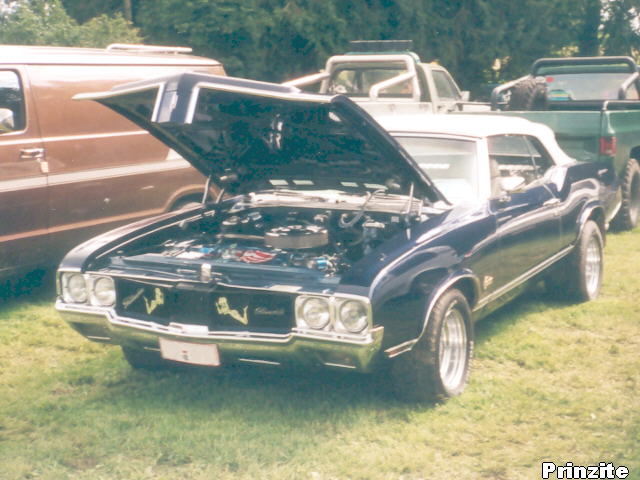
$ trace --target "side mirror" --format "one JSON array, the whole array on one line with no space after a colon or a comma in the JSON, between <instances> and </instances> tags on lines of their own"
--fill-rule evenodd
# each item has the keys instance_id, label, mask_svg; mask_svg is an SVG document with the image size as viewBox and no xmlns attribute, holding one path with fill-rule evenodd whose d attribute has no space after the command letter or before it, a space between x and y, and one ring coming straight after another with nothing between
<instances>
[{"instance_id":1,"label":"side mirror","mask_svg":"<svg viewBox=\"0 0 640 480\"><path fill-rule=\"evenodd\" d=\"M15 129L14 114L12 110L5 108L0 108L0 133L12 131Z\"/></svg>"},{"instance_id":2,"label":"side mirror","mask_svg":"<svg viewBox=\"0 0 640 480\"><path fill-rule=\"evenodd\" d=\"M464 102L469 102L470 100L470 92L468 91L462 91L461 94L461 100Z\"/></svg>"},{"instance_id":3,"label":"side mirror","mask_svg":"<svg viewBox=\"0 0 640 480\"><path fill-rule=\"evenodd\" d=\"M511 193L516 192L522 188L525 184L525 178L520 176L511 176L507 177L500 177L500 186L501 190L506 191L504 192Z\"/></svg>"}]
</instances>

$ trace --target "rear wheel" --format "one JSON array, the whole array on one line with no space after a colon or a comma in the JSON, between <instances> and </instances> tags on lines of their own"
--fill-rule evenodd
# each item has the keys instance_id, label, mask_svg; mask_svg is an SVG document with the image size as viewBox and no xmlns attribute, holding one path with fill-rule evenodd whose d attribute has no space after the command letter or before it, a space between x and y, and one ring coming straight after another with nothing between
<instances>
[{"instance_id":1,"label":"rear wheel","mask_svg":"<svg viewBox=\"0 0 640 480\"><path fill-rule=\"evenodd\" d=\"M593 300L599 295L602 281L603 265L603 248L604 244L601 232L597 224L590 219L584 226L582 233L573 251L563 264L553 273L546 280L547 289L554 295L574 301L581 302Z\"/></svg>"},{"instance_id":2,"label":"rear wheel","mask_svg":"<svg viewBox=\"0 0 640 480\"><path fill-rule=\"evenodd\" d=\"M640 167L636 159L629 159L621 183L621 190L622 202L621 207L614 221L616 227L621 230L631 230L637 226L640 214Z\"/></svg>"},{"instance_id":3,"label":"rear wheel","mask_svg":"<svg viewBox=\"0 0 640 480\"><path fill-rule=\"evenodd\" d=\"M412 401L435 401L458 395L464 390L468 380L473 347L473 329L469 305L464 295L458 290L452 289L441 296L436 303L428 319L427 329L411 351L394 360L391 366L392 379L397 395L404 399Z\"/></svg>"}]
</instances>

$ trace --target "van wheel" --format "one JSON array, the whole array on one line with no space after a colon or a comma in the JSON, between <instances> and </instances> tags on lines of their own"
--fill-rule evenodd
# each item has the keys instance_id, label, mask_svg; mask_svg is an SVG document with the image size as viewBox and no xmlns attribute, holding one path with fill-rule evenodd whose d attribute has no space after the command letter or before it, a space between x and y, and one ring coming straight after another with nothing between
<instances>
[{"instance_id":1,"label":"van wheel","mask_svg":"<svg viewBox=\"0 0 640 480\"><path fill-rule=\"evenodd\" d=\"M621 180L621 188L622 204L620 210L616 216L614 221L615 227L621 230L631 230L637 226L640 213L640 167L635 159L631 158L627 163L623 177Z\"/></svg>"},{"instance_id":2,"label":"van wheel","mask_svg":"<svg viewBox=\"0 0 640 480\"><path fill-rule=\"evenodd\" d=\"M537 80L533 77L529 77L516 84L511 91L511 93L507 107L507 110L514 111L534 111L547 109L547 88L545 83Z\"/></svg>"},{"instance_id":3,"label":"van wheel","mask_svg":"<svg viewBox=\"0 0 640 480\"><path fill-rule=\"evenodd\" d=\"M411 401L428 402L443 400L461 394L468 381L474 342L470 308L464 295L459 290L453 289L440 296L429 317L426 330L411 351L395 359L391 365L391 379L396 393L400 398Z\"/></svg>"}]
</instances>

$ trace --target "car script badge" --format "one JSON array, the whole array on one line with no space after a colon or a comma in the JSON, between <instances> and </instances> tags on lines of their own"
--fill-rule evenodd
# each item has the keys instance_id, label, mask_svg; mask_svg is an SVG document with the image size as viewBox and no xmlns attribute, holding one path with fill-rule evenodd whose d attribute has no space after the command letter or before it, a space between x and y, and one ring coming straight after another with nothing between
<instances>
[{"instance_id":1,"label":"car script badge","mask_svg":"<svg viewBox=\"0 0 640 480\"><path fill-rule=\"evenodd\" d=\"M270 253L259 250L245 250L240 257L240 260L246 263L250 263L254 264L259 263L264 263L273 260L277 254Z\"/></svg>"}]
</instances>

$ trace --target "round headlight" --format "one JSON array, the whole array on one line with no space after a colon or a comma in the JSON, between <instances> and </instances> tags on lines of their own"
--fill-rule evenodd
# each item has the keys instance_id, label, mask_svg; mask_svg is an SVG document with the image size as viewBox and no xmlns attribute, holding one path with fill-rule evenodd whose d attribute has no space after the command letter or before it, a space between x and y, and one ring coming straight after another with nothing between
<instances>
[{"instance_id":1,"label":"round headlight","mask_svg":"<svg viewBox=\"0 0 640 480\"><path fill-rule=\"evenodd\" d=\"M327 326L330 320L329 302L323 298L313 297L305 300L299 311L302 320L310 327L314 329L322 329Z\"/></svg>"},{"instance_id":2,"label":"round headlight","mask_svg":"<svg viewBox=\"0 0 640 480\"><path fill-rule=\"evenodd\" d=\"M339 320L346 330L352 333L358 333L364 330L368 324L368 315L366 306L360 302L351 300L343 303L339 309Z\"/></svg>"},{"instance_id":3,"label":"round headlight","mask_svg":"<svg viewBox=\"0 0 640 480\"><path fill-rule=\"evenodd\" d=\"M83 274L65 274L63 277L63 298L66 303L84 303L87 299L87 292L86 283Z\"/></svg>"},{"instance_id":4,"label":"round headlight","mask_svg":"<svg viewBox=\"0 0 640 480\"><path fill-rule=\"evenodd\" d=\"M99 306L110 306L115 303L116 295L114 281L109 277L99 277L93 281L93 287L91 297L91 304Z\"/></svg>"}]
</instances>

